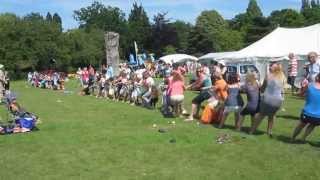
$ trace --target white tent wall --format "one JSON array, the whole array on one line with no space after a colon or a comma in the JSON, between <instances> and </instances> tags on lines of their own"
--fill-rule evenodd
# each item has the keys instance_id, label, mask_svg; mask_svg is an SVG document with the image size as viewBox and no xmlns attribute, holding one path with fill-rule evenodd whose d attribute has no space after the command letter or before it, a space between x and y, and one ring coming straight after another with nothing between
<instances>
[{"instance_id":1,"label":"white tent wall","mask_svg":"<svg viewBox=\"0 0 320 180\"><path fill-rule=\"evenodd\" d=\"M320 24L316 24L314 25L302 28L283 28L279 27L272 32L267 35L263 38L247 47L241 50L236 52L232 52L228 54L222 55L215 59L217 61L224 60L222 61L237 63L250 62L256 65L260 73L263 80L266 75L267 70L269 62L275 59L280 60L283 65L284 72L287 74L288 64L287 56L291 52L299 56L298 73L298 77L302 77L305 73L303 67L306 62L306 56L309 52L314 51L320 54Z\"/></svg>"}]
</instances>

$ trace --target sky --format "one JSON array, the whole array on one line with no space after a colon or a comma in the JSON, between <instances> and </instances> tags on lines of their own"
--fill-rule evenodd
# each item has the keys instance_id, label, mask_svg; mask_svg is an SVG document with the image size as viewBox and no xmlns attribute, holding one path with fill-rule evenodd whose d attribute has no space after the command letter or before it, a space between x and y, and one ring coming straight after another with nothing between
<instances>
[{"instance_id":1,"label":"sky","mask_svg":"<svg viewBox=\"0 0 320 180\"><path fill-rule=\"evenodd\" d=\"M249 0L97 0L107 6L109 5L119 7L128 16L132 7L133 2L136 1L142 4L151 20L154 15L160 12L168 12L167 17L174 21L175 20L182 20L194 24L201 12L205 10L216 10L226 19L231 19L237 14L245 12L248 4ZM0 13L4 13L8 12L18 14L16 15L22 16L32 12L38 12L44 16L49 12L52 14L56 12L62 17L64 31L66 30L78 27L78 22L74 20L73 15L74 10L79 10L80 8L90 6L94 0L0 0ZM274 10L278 10L288 8L299 10L301 5L301 0L257 0L258 3L264 15L267 16Z\"/></svg>"}]
</instances>

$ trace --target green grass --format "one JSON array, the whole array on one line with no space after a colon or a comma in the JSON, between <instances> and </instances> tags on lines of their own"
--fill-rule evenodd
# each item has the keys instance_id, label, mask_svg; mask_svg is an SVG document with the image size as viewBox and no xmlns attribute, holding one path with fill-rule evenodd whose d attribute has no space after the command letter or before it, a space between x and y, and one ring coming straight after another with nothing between
<instances>
[{"instance_id":1,"label":"green grass","mask_svg":"<svg viewBox=\"0 0 320 180\"><path fill-rule=\"evenodd\" d=\"M291 144L287 142L297 122L293 117L298 117L304 101L291 97L287 97L284 107L286 111L280 113L275 123L274 132L275 136L272 140L264 134L250 136L245 133L238 133L229 128L220 130L208 125L199 125L195 122L191 123L185 123L180 119L175 119L176 126L168 124L168 119L163 118L159 112L132 106L123 103L97 99L93 97L80 97L75 90L78 86L73 81L68 83L68 89L75 91L73 95L47 90L31 88L26 86L25 82L13 82L12 87L18 94L18 100L26 109L39 115L42 121L39 126L40 130L32 133L0 136L0 179L10 180L23 179L142 179L150 180L155 179L242 179L246 180L267 179L291 180L312 179L318 180L320 176L319 143L319 133L317 129L308 139L316 145L304 144ZM219 144L215 142L217 135L223 133L229 133L234 141L226 144ZM186 103L188 107L193 94L188 92ZM232 127L234 122L231 115L226 123ZM263 132L267 129L265 120L259 129ZM159 133L158 128L164 128L168 129L168 133ZM176 139L176 143L169 143L172 138ZM158 124L157 128L152 128L152 124ZM249 119L247 119L245 127L249 125Z\"/></svg>"}]
</instances>

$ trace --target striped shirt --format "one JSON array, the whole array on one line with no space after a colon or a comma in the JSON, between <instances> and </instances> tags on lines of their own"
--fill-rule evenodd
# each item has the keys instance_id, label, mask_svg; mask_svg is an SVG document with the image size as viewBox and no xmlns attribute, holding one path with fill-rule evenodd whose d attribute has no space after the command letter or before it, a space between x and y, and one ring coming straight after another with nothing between
<instances>
[{"instance_id":1,"label":"striped shirt","mask_svg":"<svg viewBox=\"0 0 320 180\"><path fill-rule=\"evenodd\" d=\"M289 60L288 71L288 76L297 76L298 72L298 63L297 59L294 58Z\"/></svg>"}]
</instances>

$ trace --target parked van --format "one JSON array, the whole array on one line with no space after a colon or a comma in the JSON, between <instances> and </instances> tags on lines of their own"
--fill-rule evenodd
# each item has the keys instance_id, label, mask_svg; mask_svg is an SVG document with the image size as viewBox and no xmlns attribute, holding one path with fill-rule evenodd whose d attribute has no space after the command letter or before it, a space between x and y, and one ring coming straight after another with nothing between
<instances>
[{"instance_id":1,"label":"parked van","mask_svg":"<svg viewBox=\"0 0 320 180\"><path fill-rule=\"evenodd\" d=\"M260 81L260 77L261 77L260 73L258 69L254 64L246 63L245 64L237 63L238 64L227 63L226 65L227 69L226 74L226 78L229 74L233 74L235 73L239 75L240 77L240 81L241 85L245 83L246 74L250 72L253 72L257 74L257 80Z\"/></svg>"}]
</instances>

